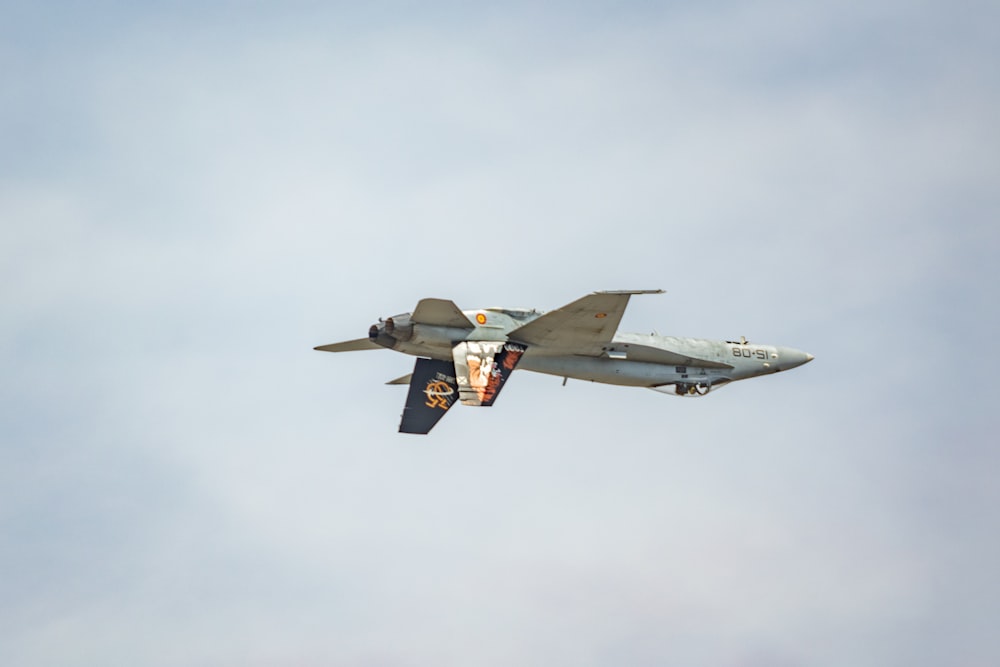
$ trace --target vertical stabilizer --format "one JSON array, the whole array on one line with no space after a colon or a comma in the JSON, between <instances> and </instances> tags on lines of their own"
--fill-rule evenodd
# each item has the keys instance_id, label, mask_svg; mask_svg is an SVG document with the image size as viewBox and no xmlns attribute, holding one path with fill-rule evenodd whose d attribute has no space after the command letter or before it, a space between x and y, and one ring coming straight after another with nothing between
<instances>
[{"instance_id":1,"label":"vertical stabilizer","mask_svg":"<svg viewBox=\"0 0 1000 667\"><path fill-rule=\"evenodd\" d=\"M432 359L418 358L416 362L409 386L408 394L399 429L400 433L427 434L454 404L458 397L458 386L456 380L454 363Z\"/></svg>"},{"instance_id":2,"label":"vertical stabilizer","mask_svg":"<svg viewBox=\"0 0 1000 667\"><path fill-rule=\"evenodd\" d=\"M460 400L464 405L481 406L492 406L500 391L527 348L521 344L490 341L466 341L458 344L452 349Z\"/></svg>"}]
</instances>

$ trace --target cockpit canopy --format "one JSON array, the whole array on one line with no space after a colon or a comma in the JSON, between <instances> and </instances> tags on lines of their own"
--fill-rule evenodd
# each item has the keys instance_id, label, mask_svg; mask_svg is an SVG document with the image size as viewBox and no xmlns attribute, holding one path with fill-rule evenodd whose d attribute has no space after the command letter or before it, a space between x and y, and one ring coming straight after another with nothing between
<instances>
[{"instance_id":1,"label":"cockpit canopy","mask_svg":"<svg viewBox=\"0 0 1000 667\"><path fill-rule=\"evenodd\" d=\"M677 396L689 398L703 396L714 390L717 390L731 381L724 378L715 379L710 381L705 379L697 378L692 379L679 381L652 387L655 391L673 396Z\"/></svg>"}]
</instances>

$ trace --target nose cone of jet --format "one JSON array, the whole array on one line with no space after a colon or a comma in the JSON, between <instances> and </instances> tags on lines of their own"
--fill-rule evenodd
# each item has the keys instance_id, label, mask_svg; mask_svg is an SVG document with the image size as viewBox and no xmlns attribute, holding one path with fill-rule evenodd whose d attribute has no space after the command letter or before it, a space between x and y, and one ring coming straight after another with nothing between
<instances>
[{"instance_id":1,"label":"nose cone of jet","mask_svg":"<svg viewBox=\"0 0 1000 667\"><path fill-rule=\"evenodd\" d=\"M800 366L812 361L815 357L811 354L792 348L781 348L779 351L779 358L780 370L786 370Z\"/></svg>"}]
</instances>

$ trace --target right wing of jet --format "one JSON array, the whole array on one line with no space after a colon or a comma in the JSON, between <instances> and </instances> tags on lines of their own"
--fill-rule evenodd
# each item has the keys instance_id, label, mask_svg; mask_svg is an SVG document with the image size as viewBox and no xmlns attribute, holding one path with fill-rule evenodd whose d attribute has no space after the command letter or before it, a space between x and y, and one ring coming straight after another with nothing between
<instances>
[{"instance_id":1,"label":"right wing of jet","mask_svg":"<svg viewBox=\"0 0 1000 667\"><path fill-rule=\"evenodd\" d=\"M603 350L613 339L631 296L637 294L662 293L662 290L635 290L595 292L558 309L546 313L525 325L510 332L507 338L529 345L561 349L569 353L596 356L601 354Z\"/></svg>"}]
</instances>

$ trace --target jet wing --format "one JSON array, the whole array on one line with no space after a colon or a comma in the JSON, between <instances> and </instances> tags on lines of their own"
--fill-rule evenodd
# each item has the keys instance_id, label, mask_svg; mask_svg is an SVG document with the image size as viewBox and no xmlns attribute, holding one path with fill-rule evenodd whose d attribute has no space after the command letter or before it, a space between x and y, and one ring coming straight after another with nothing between
<instances>
[{"instance_id":1,"label":"jet wing","mask_svg":"<svg viewBox=\"0 0 1000 667\"><path fill-rule=\"evenodd\" d=\"M613 291L595 292L558 309L547 313L508 334L508 339L534 346L560 348L576 354L599 355L613 339L631 296L637 294L662 293L662 290L636 290L632 291Z\"/></svg>"},{"instance_id":2,"label":"jet wing","mask_svg":"<svg viewBox=\"0 0 1000 667\"><path fill-rule=\"evenodd\" d=\"M339 352L386 349L372 342L367 338L363 338L320 346L315 347L314 350L332 352Z\"/></svg>"}]
</instances>

